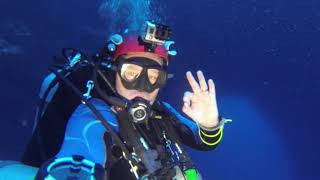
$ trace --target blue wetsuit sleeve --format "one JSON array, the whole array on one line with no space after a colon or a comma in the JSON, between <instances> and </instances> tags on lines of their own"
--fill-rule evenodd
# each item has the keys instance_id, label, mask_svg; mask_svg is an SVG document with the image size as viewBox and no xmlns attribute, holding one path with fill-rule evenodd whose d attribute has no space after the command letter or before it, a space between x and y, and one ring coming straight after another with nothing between
<instances>
[{"instance_id":1,"label":"blue wetsuit sleeve","mask_svg":"<svg viewBox=\"0 0 320 180\"><path fill-rule=\"evenodd\" d=\"M192 120L183 116L169 104L165 102L162 102L164 106L168 109L170 113L174 118L171 118L174 126L179 135L182 142L184 144L195 149L200 150L206 151L207 150L212 150L216 148L216 147L219 143L222 137L222 135L221 131L217 130L213 131L205 131L207 134L206 138L201 132L200 134L200 127Z\"/></svg>"},{"instance_id":2,"label":"blue wetsuit sleeve","mask_svg":"<svg viewBox=\"0 0 320 180\"><path fill-rule=\"evenodd\" d=\"M104 139L104 135L107 131L102 124L96 117L89 108L85 105L81 104L73 113L71 117L68 122L65 134L64 141L61 148L59 152L56 156L57 158L75 155L80 155L93 162L98 163L104 166L107 158L107 153L106 145ZM95 107L102 115L111 127L117 132L118 130L118 125L117 120L114 114L106 104L100 100L92 99L91 102Z\"/></svg>"}]
</instances>

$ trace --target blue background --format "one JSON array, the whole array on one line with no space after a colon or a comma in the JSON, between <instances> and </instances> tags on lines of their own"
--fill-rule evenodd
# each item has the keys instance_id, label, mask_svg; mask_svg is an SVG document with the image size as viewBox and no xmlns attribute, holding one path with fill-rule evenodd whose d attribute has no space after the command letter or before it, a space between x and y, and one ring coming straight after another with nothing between
<instances>
[{"instance_id":1,"label":"blue background","mask_svg":"<svg viewBox=\"0 0 320 180\"><path fill-rule=\"evenodd\" d=\"M182 106L182 98L184 91L190 89L185 77L185 71L203 70L206 77L215 80L219 110L223 116L233 119L233 123L226 125L223 141L215 151L209 152L190 151L205 179L219 179L226 180L243 179L247 180L268 179L319 179L319 120L317 110L320 106L319 96L320 88L320 2L316 0L232 0L170 1L161 1L167 22L174 30L172 39L176 41L175 48L179 54L170 63L170 69L176 76L161 93L163 98L179 110ZM34 0L26 1L0 1L0 92L1 96L0 159L19 159L31 133L38 90L42 79L46 73L53 56L59 53L62 47L76 47L92 54L102 46L108 35L108 22L97 13L101 1L93 0L57 0L53 1L43 0Z\"/></svg>"}]
</instances>

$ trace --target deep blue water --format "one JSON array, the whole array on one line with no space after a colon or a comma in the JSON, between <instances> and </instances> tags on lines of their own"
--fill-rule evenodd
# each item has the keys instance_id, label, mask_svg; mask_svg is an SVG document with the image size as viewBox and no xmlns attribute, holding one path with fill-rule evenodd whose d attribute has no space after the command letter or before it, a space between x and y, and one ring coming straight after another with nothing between
<instances>
[{"instance_id":1,"label":"deep blue water","mask_svg":"<svg viewBox=\"0 0 320 180\"><path fill-rule=\"evenodd\" d=\"M320 126L317 110L320 106L320 2L316 0L229 0L175 1L161 0L163 20L174 29L172 39L176 41L177 56L170 61L170 69L175 75L175 79L161 92L162 98L181 110L184 90L189 90L185 75L186 70L203 70L207 78L213 78L216 84L219 110L226 117L233 119L233 123L226 125L223 142L214 152L191 152L193 158L206 179L232 180L237 179L245 180L286 179L290 180L311 179L319 179L319 135L318 130ZM101 1L93 0L82 1L76 0L38 0L22 1L13 0L9 1L0 1L0 59L1 99L0 103L2 124L0 128L0 159L19 159L31 133L37 94L41 82L54 55L60 52L61 47L76 47L82 49L90 54L96 51L102 46L110 32L110 19L102 18L98 11Z\"/></svg>"}]
</instances>

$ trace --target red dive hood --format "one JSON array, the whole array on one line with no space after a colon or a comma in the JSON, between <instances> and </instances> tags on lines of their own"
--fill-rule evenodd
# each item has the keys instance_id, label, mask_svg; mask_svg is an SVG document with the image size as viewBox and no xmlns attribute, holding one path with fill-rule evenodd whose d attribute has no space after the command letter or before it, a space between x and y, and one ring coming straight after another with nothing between
<instances>
[{"instance_id":1,"label":"red dive hood","mask_svg":"<svg viewBox=\"0 0 320 180\"><path fill-rule=\"evenodd\" d=\"M149 52L146 47L145 49L145 44L143 43L141 43L139 36L131 36L127 37L124 37L122 43L118 45L117 46L113 59L115 60L120 56L126 54L130 52ZM155 54L156 54L165 60L166 60L167 63L167 65L169 60L168 55L168 50L162 45L157 45L154 50L155 51L150 52Z\"/></svg>"}]
</instances>

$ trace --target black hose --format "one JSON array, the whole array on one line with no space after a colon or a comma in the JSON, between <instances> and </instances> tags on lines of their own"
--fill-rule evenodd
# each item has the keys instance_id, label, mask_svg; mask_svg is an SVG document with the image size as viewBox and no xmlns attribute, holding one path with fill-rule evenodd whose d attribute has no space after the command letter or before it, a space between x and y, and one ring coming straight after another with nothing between
<instances>
[{"instance_id":1,"label":"black hose","mask_svg":"<svg viewBox=\"0 0 320 180\"><path fill-rule=\"evenodd\" d=\"M119 137L114 131L107 123L107 122L103 117L100 112L98 112L96 108L92 105L92 103L87 100L81 93L73 84L72 82L65 78L53 68L49 68L49 70L53 73L59 78L69 87L73 90L76 95L80 97L81 101L91 110L100 121L102 124L109 132L114 139L116 143L117 143L124 153L127 159L133 163L133 165L139 167L137 168L142 168L141 165L136 162L131 156L131 154L127 148L123 143Z\"/></svg>"}]
</instances>

